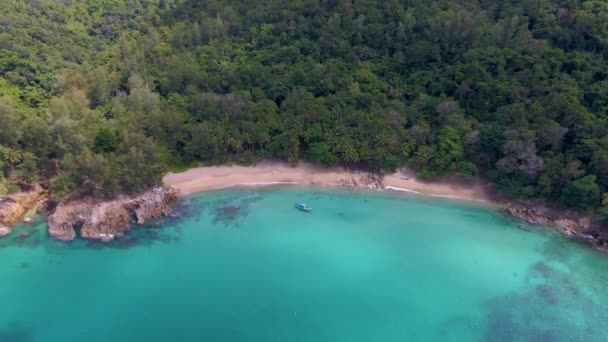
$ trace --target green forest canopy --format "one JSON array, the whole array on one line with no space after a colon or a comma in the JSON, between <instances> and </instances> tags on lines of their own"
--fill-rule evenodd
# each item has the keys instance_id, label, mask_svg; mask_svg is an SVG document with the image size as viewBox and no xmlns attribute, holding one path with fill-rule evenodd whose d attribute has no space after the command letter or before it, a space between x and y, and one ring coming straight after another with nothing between
<instances>
[{"instance_id":1,"label":"green forest canopy","mask_svg":"<svg viewBox=\"0 0 608 342\"><path fill-rule=\"evenodd\" d=\"M77 187L84 193L112 196L120 192L138 192L159 181L164 170L197 162L220 163L231 161L250 163L261 158L280 158L294 163L303 158L319 163L391 170L404 165L415 167L424 178L448 174L485 175L501 190L518 197L537 197L608 217L608 5L605 1L543 0L504 1L492 0L266 0L254 2L242 0L181 1L177 0L0 0L0 166L4 179L0 191L10 191L16 182L44 180L57 200Z\"/></svg>"}]
</instances>

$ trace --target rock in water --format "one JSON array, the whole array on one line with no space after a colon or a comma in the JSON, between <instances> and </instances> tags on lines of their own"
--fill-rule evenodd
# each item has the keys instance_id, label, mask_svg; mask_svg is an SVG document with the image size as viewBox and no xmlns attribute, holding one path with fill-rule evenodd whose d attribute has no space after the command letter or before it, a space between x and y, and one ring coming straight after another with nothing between
<instances>
[{"instance_id":1,"label":"rock in water","mask_svg":"<svg viewBox=\"0 0 608 342\"><path fill-rule=\"evenodd\" d=\"M591 220L587 217L569 217L568 213L564 213L559 211L551 210L543 206L535 205L528 205L520 203L511 203L506 206L506 212L513 216L525 220L527 223L551 226L558 230L565 237L581 241L587 243L597 250L608 253L608 234L593 227Z\"/></svg>"},{"instance_id":2,"label":"rock in water","mask_svg":"<svg viewBox=\"0 0 608 342\"><path fill-rule=\"evenodd\" d=\"M148 219L162 216L168 216L171 212L177 198L176 192L172 190L168 192L166 188L157 187L132 200L128 204L129 208L134 211L137 218L137 224L143 224Z\"/></svg>"},{"instance_id":3,"label":"rock in water","mask_svg":"<svg viewBox=\"0 0 608 342\"><path fill-rule=\"evenodd\" d=\"M36 204L39 199L43 196L44 192L43 188L39 185L35 183L30 190L16 193L8 196L0 197L0 224L10 226L18 222L22 216Z\"/></svg>"},{"instance_id":4,"label":"rock in water","mask_svg":"<svg viewBox=\"0 0 608 342\"><path fill-rule=\"evenodd\" d=\"M76 235L76 228L80 226L80 236L89 239L97 239L108 242L108 236L121 236L129 227L132 215L136 216L138 224L143 224L146 220L169 214L177 199L176 193L172 188L156 187L144 193L134 197L122 196L110 201L102 201L91 198L87 198L76 201L72 200L60 203L48 219L48 232L52 237L66 241L74 239Z\"/></svg>"},{"instance_id":5,"label":"rock in water","mask_svg":"<svg viewBox=\"0 0 608 342\"><path fill-rule=\"evenodd\" d=\"M1 224L0 225L0 238L4 237L8 235L12 232L11 228L5 226Z\"/></svg>"}]
</instances>

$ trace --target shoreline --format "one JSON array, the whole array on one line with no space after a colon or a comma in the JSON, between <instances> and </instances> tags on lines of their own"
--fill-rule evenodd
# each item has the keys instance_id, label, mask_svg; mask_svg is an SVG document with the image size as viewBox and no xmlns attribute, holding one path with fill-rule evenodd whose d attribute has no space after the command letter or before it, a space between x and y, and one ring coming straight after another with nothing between
<instances>
[{"instance_id":1,"label":"shoreline","mask_svg":"<svg viewBox=\"0 0 608 342\"><path fill-rule=\"evenodd\" d=\"M90 198L86 201L64 201L49 214L55 215L59 212L71 212L74 206L85 214L67 215L54 226L49 220L49 235L68 240L74 238L73 225L80 221L80 217L90 216L95 232L82 237L102 240L109 234L113 237L128 229L130 223L144 223L138 218L137 222L129 222L129 215L123 211L134 210L137 216L146 218L172 215L170 208L177 198L203 192L223 189L291 185L391 192L456 201L476 202L495 209L522 221L558 231L566 238L584 243L597 250L608 253L608 230L603 229L588 217L567 209L548 208L542 201L516 200L494 193L490 184L478 178L468 179L457 177L446 177L433 181L420 180L412 170L404 168L390 174L377 174L340 167L323 168L304 162L294 166L283 162L263 161L254 166L210 166L196 167L180 173L168 173L163 178L166 187L156 187L143 194L130 196L126 195L114 200L103 200ZM27 212L33 210L34 204L41 200L39 196L33 201L21 201L22 197L28 198L39 193L31 190L0 198L0 237L11 234L11 226ZM128 205L115 205L120 198ZM70 236L62 238L64 233Z\"/></svg>"},{"instance_id":2,"label":"shoreline","mask_svg":"<svg viewBox=\"0 0 608 342\"><path fill-rule=\"evenodd\" d=\"M325 168L302 162L295 166L283 162L263 161L253 166L224 165L195 167L180 173L168 173L162 178L165 185L177 190L180 197L209 191L242 187L260 187L276 185L298 185L400 192L428 197L435 197L450 200L481 203L498 209L515 218L527 223L546 227L557 231L567 239L578 241L604 253L608 253L608 231L604 231L594 224L590 218L568 210L549 209L543 203L511 199L494 193L490 184L478 178L468 179L453 177L447 177L433 181L427 181L417 178L414 171L404 168L390 174L380 175L358 170L349 170L342 167L333 167Z\"/></svg>"},{"instance_id":3,"label":"shoreline","mask_svg":"<svg viewBox=\"0 0 608 342\"><path fill-rule=\"evenodd\" d=\"M464 201L480 202L490 204L496 203L491 196L490 185L477 179L468 181L449 179L428 182L417 178L414 172L408 169L400 169L394 173L380 176L361 171L350 170L340 167L325 168L302 162L295 166L282 162L263 161L253 166L224 165L220 166L206 166L196 167L180 173L168 173L163 178L164 184L177 190L181 196L222 189L244 187L260 187L276 185L296 185L330 187L335 187L403 192L424 196Z\"/></svg>"}]
</instances>

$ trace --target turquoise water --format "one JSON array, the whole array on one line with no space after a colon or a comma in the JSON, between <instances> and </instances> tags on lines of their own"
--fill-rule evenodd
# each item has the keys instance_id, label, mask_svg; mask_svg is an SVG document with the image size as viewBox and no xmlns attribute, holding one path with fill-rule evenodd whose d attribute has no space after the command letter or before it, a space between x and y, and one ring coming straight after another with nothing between
<instances>
[{"instance_id":1,"label":"turquoise water","mask_svg":"<svg viewBox=\"0 0 608 342\"><path fill-rule=\"evenodd\" d=\"M17 228L17 232L30 231L30 236L21 240L14 235L0 242L0 342L65 341L503 341L605 341L604 328L608 319L608 257L563 239L549 230L535 227L519 228L517 223L489 209L468 204L396 194L293 188L236 190L209 193L187 199L182 207L183 217L140 228L108 247L82 241L67 244L46 239L44 224ZM302 199L314 208L312 213L297 212L292 203Z\"/></svg>"}]
</instances>

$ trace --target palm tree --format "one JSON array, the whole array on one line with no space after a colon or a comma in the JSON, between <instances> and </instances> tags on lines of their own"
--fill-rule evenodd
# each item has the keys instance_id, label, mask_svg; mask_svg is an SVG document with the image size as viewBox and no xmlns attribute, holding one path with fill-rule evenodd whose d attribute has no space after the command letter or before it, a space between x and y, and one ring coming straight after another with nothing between
<instances>
[{"instance_id":1,"label":"palm tree","mask_svg":"<svg viewBox=\"0 0 608 342\"><path fill-rule=\"evenodd\" d=\"M239 159L239 153L243 151L243 143L240 138L242 137L237 137L231 136L228 140L228 146L230 150L236 153L236 158L238 162Z\"/></svg>"},{"instance_id":2,"label":"palm tree","mask_svg":"<svg viewBox=\"0 0 608 342\"><path fill-rule=\"evenodd\" d=\"M10 165L15 165L20 163L23 159L23 154L20 150L8 148L3 151L3 156L2 154L3 161Z\"/></svg>"}]
</instances>

